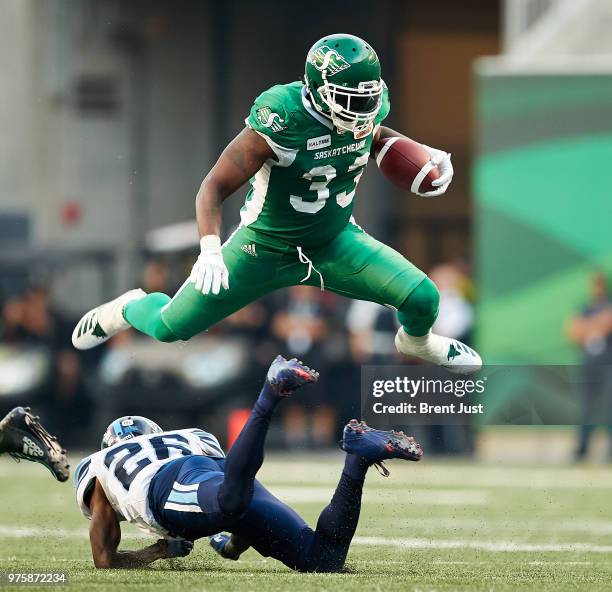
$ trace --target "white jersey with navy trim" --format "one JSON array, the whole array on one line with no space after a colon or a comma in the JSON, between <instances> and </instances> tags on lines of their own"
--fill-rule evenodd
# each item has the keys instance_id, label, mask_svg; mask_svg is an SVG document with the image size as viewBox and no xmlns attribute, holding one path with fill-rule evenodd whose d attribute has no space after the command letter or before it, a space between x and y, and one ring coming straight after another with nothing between
<instances>
[{"instance_id":1,"label":"white jersey with navy trim","mask_svg":"<svg viewBox=\"0 0 612 592\"><path fill-rule=\"evenodd\" d=\"M155 521L148 504L148 492L152 478L164 465L183 456L200 455L215 458L224 458L225 454L215 436L200 429L192 428L145 435L123 440L111 447L102 450L87 457L80 462L74 474L77 501L84 515L90 519L91 513L84 500L97 479L100 483L108 500L115 511L120 521L125 520L134 524L149 534L167 536L168 532Z\"/></svg>"}]
</instances>

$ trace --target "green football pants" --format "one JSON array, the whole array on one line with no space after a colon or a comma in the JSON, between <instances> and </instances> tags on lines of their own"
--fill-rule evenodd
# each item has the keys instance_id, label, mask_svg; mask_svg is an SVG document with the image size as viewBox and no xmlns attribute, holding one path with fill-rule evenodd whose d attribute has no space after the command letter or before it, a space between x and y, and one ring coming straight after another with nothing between
<instances>
[{"instance_id":1,"label":"green football pants","mask_svg":"<svg viewBox=\"0 0 612 592\"><path fill-rule=\"evenodd\" d=\"M397 309L399 320L411 335L425 335L437 317L439 296L436 287L426 275L396 251L375 239L354 223L350 223L332 240L319 248L303 250L261 234L246 227L240 227L223 246L223 257L229 272L229 290L222 290L217 296L211 293L204 295L187 280L172 299L162 293L153 293L140 300L129 302L124 312L126 320L135 328L161 341L187 340L264 295L280 288L302 284L324 288L349 298L371 301Z\"/></svg>"}]
</instances>

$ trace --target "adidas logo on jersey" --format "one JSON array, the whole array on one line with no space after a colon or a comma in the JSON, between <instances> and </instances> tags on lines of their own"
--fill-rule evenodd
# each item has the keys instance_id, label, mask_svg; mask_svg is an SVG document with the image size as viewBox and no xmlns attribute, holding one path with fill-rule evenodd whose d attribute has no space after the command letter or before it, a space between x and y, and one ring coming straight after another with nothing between
<instances>
[{"instance_id":1,"label":"adidas logo on jersey","mask_svg":"<svg viewBox=\"0 0 612 592\"><path fill-rule=\"evenodd\" d=\"M25 436L23 438L23 454L27 456L33 457L44 457L44 451L32 440L29 437Z\"/></svg>"},{"instance_id":2,"label":"adidas logo on jersey","mask_svg":"<svg viewBox=\"0 0 612 592\"><path fill-rule=\"evenodd\" d=\"M242 250L249 255L255 257L259 256L256 252L256 245L254 244L246 244L241 246L241 250Z\"/></svg>"}]
</instances>

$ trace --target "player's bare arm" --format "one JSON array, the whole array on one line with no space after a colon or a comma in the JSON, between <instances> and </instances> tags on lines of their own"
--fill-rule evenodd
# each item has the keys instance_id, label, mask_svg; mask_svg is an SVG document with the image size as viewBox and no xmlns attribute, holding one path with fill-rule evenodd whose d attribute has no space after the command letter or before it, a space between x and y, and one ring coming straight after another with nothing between
<instances>
[{"instance_id":1,"label":"player's bare arm","mask_svg":"<svg viewBox=\"0 0 612 592\"><path fill-rule=\"evenodd\" d=\"M196 289L205 294L211 293L218 294L223 289L229 289L229 273L222 256L220 234L221 226L222 204L228 197L248 181L263 165L269 158L273 158L274 154L264 139L251 129L245 128L226 148L202 183L196 199L196 216L199 228L201 252L192 270L190 278Z\"/></svg>"},{"instance_id":2,"label":"player's bare arm","mask_svg":"<svg viewBox=\"0 0 612 592\"><path fill-rule=\"evenodd\" d=\"M376 130L374 136L374 141L372 144L371 155L373 158L374 148L377 142L383 141L389 138L396 137L408 137L403 134L389 127L380 125Z\"/></svg>"},{"instance_id":3,"label":"player's bare arm","mask_svg":"<svg viewBox=\"0 0 612 592\"><path fill-rule=\"evenodd\" d=\"M248 181L263 165L267 159L274 158L274 153L264 139L259 134L248 128L244 128L230 143L222 153L214 166L202 182L196 198L196 217L201 238L207 235L220 235L222 205L225 200Z\"/></svg>"},{"instance_id":4,"label":"player's bare arm","mask_svg":"<svg viewBox=\"0 0 612 592\"><path fill-rule=\"evenodd\" d=\"M119 551L118 549L121 539L121 530L119 521L115 512L108 500L100 483L97 479L89 503L91 514L91 522L89 534L94 564L97 569L120 569L141 568L157 560L188 555L194 545L187 541L181 541L174 544L160 538L156 543L137 551Z\"/></svg>"}]
</instances>

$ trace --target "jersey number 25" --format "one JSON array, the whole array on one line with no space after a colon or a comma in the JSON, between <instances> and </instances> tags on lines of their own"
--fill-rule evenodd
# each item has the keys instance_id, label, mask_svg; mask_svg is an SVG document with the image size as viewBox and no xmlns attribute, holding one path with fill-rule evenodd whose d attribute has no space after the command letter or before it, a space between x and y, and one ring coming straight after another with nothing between
<instances>
[{"instance_id":1,"label":"jersey number 25","mask_svg":"<svg viewBox=\"0 0 612 592\"><path fill-rule=\"evenodd\" d=\"M173 457L185 456L191 454L189 447L181 444L188 444L188 439L179 434L167 434L162 436L150 437L146 443L128 442L110 450L104 458L104 464L110 470L111 465L117 457L123 454L114 467L114 475L127 491L138 474L155 460L163 460ZM126 468L127 461L134 458L135 462L131 471ZM144 455L140 453L150 446ZM136 455L143 456L136 461Z\"/></svg>"}]
</instances>

